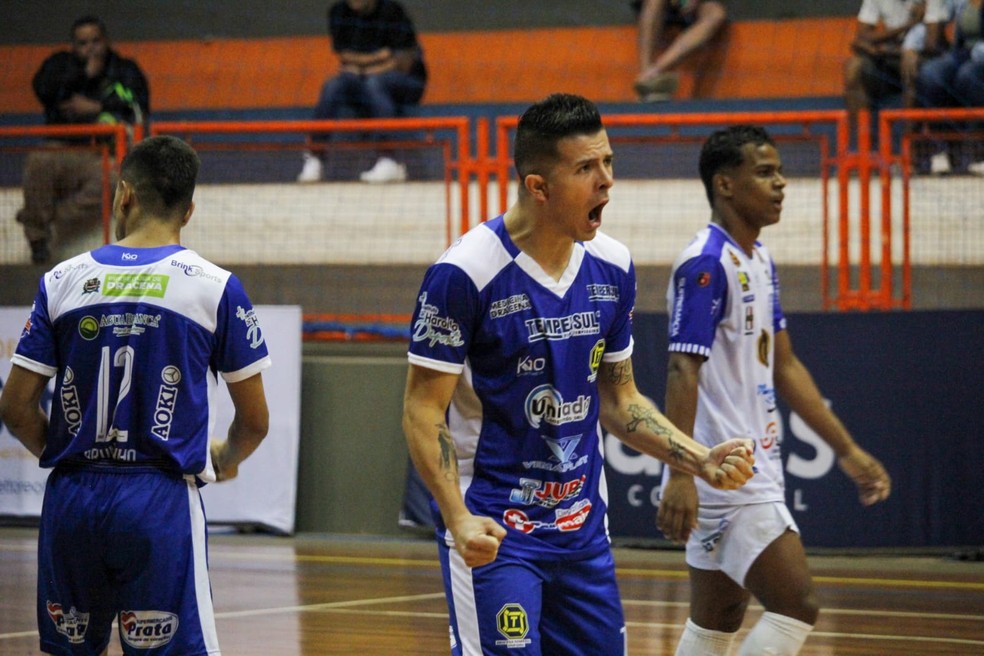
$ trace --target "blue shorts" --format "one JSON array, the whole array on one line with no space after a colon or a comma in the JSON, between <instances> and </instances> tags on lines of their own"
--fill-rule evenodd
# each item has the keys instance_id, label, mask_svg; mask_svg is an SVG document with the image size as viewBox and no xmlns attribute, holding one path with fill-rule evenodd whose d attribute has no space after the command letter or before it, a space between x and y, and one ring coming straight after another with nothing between
<instances>
[{"instance_id":1,"label":"blue shorts","mask_svg":"<svg viewBox=\"0 0 984 656\"><path fill-rule=\"evenodd\" d=\"M467 567L456 550L438 542L450 619L451 656L509 655L536 656L625 656L627 652L625 622L615 575L614 563L609 549L588 559L563 561L521 559L500 553L495 562L473 569Z\"/></svg>"},{"instance_id":2,"label":"blue shorts","mask_svg":"<svg viewBox=\"0 0 984 656\"><path fill-rule=\"evenodd\" d=\"M42 651L60 655L99 655L109 643L113 619L118 620L120 640L124 654L161 655L169 654L194 655L219 654L207 567L205 515L197 486L192 481L155 471L121 472L57 468L48 477L41 516L38 563L38 624Z\"/></svg>"}]
</instances>

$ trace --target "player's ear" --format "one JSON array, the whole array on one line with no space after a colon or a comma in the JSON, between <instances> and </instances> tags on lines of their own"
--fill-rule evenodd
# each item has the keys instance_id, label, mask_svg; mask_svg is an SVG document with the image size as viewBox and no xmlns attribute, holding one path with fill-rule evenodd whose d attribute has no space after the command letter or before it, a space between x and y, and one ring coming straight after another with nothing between
<instances>
[{"instance_id":1,"label":"player's ear","mask_svg":"<svg viewBox=\"0 0 984 656\"><path fill-rule=\"evenodd\" d=\"M187 225L192 215L195 207L193 200L189 205L189 206L182 219L181 224L181 228Z\"/></svg>"},{"instance_id":2,"label":"player's ear","mask_svg":"<svg viewBox=\"0 0 984 656\"><path fill-rule=\"evenodd\" d=\"M135 191L132 185L123 179L120 179L115 190L114 205L118 205L124 212L130 211L135 199Z\"/></svg>"},{"instance_id":3,"label":"player's ear","mask_svg":"<svg viewBox=\"0 0 984 656\"><path fill-rule=\"evenodd\" d=\"M542 201L547 199L547 182L543 175L532 173L525 176L523 180L524 186L528 193L536 199Z\"/></svg>"},{"instance_id":4,"label":"player's ear","mask_svg":"<svg viewBox=\"0 0 984 656\"><path fill-rule=\"evenodd\" d=\"M733 180L729 175L721 173L713 175L712 182L712 186L718 195L725 197L731 197L733 190Z\"/></svg>"}]
</instances>

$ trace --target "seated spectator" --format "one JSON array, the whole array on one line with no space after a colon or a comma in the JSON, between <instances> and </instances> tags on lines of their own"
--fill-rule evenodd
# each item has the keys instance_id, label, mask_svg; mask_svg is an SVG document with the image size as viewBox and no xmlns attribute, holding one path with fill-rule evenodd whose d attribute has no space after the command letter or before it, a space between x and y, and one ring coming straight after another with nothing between
<instances>
[{"instance_id":1,"label":"seated spectator","mask_svg":"<svg viewBox=\"0 0 984 656\"><path fill-rule=\"evenodd\" d=\"M923 20L909 29L904 38L901 49L900 68L902 87L902 107L913 108L919 105L916 98L916 79L921 65L926 61L942 54L949 46L945 28L952 19L953 0L926 0Z\"/></svg>"},{"instance_id":2,"label":"seated spectator","mask_svg":"<svg viewBox=\"0 0 984 656\"><path fill-rule=\"evenodd\" d=\"M339 59L340 73L323 84L314 113L316 121L349 117L353 112L357 118L391 118L397 116L401 107L418 104L423 96L427 77L426 69L413 24L401 4L393 0L339 0L328 11L328 24L333 50ZM403 181L407 177L405 165L398 163L390 153L382 153L374 166L359 176L363 182L378 183ZM322 153L305 153L305 162L297 182L316 182L322 179L323 168ZM312 140L326 142L328 135L315 135Z\"/></svg>"},{"instance_id":3,"label":"seated spectator","mask_svg":"<svg viewBox=\"0 0 984 656\"><path fill-rule=\"evenodd\" d=\"M887 99L899 95L912 98L912 92L906 92L903 87L902 60L903 45L907 34L913 27L922 23L925 13L925 0L863 0L857 19L856 35L851 45L853 53L845 65L845 100L852 127L857 125L858 112L863 109L874 109L885 103ZM911 53L906 61L910 71L905 80L912 80L911 68L915 65Z\"/></svg>"},{"instance_id":4,"label":"seated spectator","mask_svg":"<svg viewBox=\"0 0 984 656\"><path fill-rule=\"evenodd\" d=\"M680 63L716 36L727 20L726 8L721 0L633 0L633 6L638 15L640 71L635 81L634 88L641 102L665 101L671 99L679 83L679 76L674 70ZM682 30L670 43L664 44L666 26L678 26Z\"/></svg>"},{"instance_id":5,"label":"seated spectator","mask_svg":"<svg viewBox=\"0 0 984 656\"><path fill-rule=\"evenodd\" d=\"M917 89L920 100L928 107L984 107L984 0L955 0L953 14L955 26L953 47L942 55L925 63L920 70L917 79ZM931 171L937 173L944 173L950 170L949 154L942 150L933 157ZM984 161L976 161L967 166L968 172L984 176Z\"/></svg>"},{"instance_id":6,"label":"seated spectator","mask_svg":"<svg viewBox=\"0 0 984 656\"><path fill-rule=\"evenodd\" d=\"M119 56L110 46L104 22L94 16L83 16L74 21L71 30L71 50L62 50L45 59L33 79L33 89L44 108L45 122L49 125L111 123L123 122L131 126L145 121L149 112L149 87L143 72L134 61ZM17 213L16 220L21 223L30 245L33 264L49 262L52 225L98 221L101 216L104 182L101 154L92 148L73 147L88 140L61 138L48 141L44 149L30 153L26 158L23 181L24 207Z\"/></svg>"}]
</instances>

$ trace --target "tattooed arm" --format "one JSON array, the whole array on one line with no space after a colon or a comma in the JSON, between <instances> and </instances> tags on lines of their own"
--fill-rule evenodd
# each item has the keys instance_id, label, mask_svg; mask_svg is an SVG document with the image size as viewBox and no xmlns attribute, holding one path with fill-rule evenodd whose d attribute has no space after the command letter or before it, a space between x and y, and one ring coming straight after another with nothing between
<instances>
[{"instance_id":1,"label":"tattooed arm","mask_svg":"<svg viewBox=\"0 0 984 656\"><path fill-rule=\"evenodd\" d=\"M724 489L734 489L741 486L752 474L751 442L743 440L731 440L711 450L693 440L670 422L636 387L630 358L616 363L603 363L598 377L601 400L601 420L606 429L634 449L660 459L675 469L687 474L699 476L712 485Z\"/></svg>"},{"instance_id":2,"label":"tattooed arm","mask_svg":"<svg viewBox=\"0 0 984 656\"><path fill-rule=\"evenodd\" d=\"M473 515L465 504L460 490L458 463L452 437L446 424L445 413L453 395L459 376L417 366L410 365L405 392L402 424L411 457L424 483L436 501L445 524L454 538L455 547L470 568L493 562L506 530L490 518Z\"/></svg>"}]
</instances>

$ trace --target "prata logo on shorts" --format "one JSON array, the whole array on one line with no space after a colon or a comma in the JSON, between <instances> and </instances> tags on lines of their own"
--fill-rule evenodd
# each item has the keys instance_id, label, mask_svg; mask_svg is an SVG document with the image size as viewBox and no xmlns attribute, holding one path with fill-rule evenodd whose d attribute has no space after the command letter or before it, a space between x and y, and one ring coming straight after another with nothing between
<instances>
[{"instance_id":1,"label":"prata logo on shorts","mask_svg":"<svg viewBox=\"0 0 984 656\"><path fill-rule=\"evenodd\" d=\"M524 408L527 421L534 428L539 428L542 421L553 426L584 420L588 415L591 403L591 397L582 394L575 401L565 402L561 394L552 385L544 384L533 389L527 397L524 403Z\"/></svg>"},{"instance_id":2,"label":"prata logo on shorts","mask_svg":"<svg viewBox=\"0 0 984 656\"><path fill-rule=\"evenodd\" d=\"M84 642L85 636L89 623L89 613L81 613L73 605L68 612L64 611L62 605L48 600L46 604L47 614L54 624L57 632L63 635L73 644L80 644Z\"/></svg>"},{"instance_id":3,"label":"prata logo on shorts","mask_svg":"<svg viewBox=\"0 0 984 656\"><path fill-rule=\"evenodd\" d=\"M177 631L179 622L178 616L170 612L153 610L143 610L141 611L121 611L119 617L119 625L122 638L126 644L137 649L152 649L160 647L169 643Z\"/></svg>"}]
</instances>

